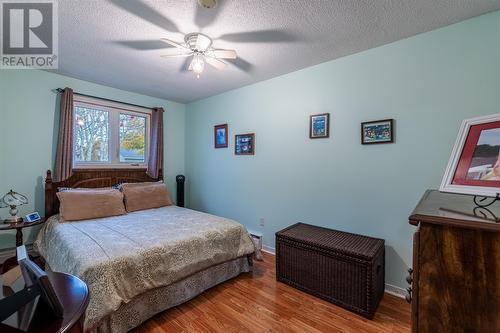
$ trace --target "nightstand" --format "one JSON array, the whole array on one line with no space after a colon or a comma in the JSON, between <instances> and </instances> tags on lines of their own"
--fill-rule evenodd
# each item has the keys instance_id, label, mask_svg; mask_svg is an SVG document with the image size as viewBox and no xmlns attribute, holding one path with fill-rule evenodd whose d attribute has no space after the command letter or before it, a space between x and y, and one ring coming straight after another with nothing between
<instances>
[{"instance_id":1,"label":"nightstand","mask_svg":"<svg viewBox=\"0 0 500 333\"><path fill-rule=\"evenodd\" d=\"M0 220L0 232L10 230L16 230L16 247L23 245L23 236L22 229L25 228L30 227L44 223L47 219L43 218L41 220L34 222L25 222L25 221L17 223L3 223L3 220ZM1 267L0 274L6 272L11 268L17 265L17 259L15 256L6 260Z\"/></svg>"}]
</instances>

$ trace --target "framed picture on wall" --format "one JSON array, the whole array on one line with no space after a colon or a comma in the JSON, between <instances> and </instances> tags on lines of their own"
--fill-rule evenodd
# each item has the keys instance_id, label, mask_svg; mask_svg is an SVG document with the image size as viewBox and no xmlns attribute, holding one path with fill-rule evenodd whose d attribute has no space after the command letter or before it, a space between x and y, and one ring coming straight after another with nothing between
<instances>
[{"instance_id":1,"label":"framed picture on wall","mask_svg":"<svg viewBox=\"0 0 500 333\"><path fill-rule=\"evenodd\" d=\"M440 187L441 191L485 196L490 197L496 197L500 191L500 114L485 116L468 119L463 121Z\"/></svg>"},{"instance_id":2,"label":"framed picture on wall","mask_svg":"<svg viewBox=\"0 0 500 333\"><path fill-rule=\"evenodd\" d=\"M385 120L370 121L361 123L361 144L371 144L390 143L394 143L393 126L393 119L383 119Z\"/></svg>"},{"instance_id":3,"label":"framed picture on wall","mask_svg":"<svg viewBox=\"0 0 500 333\"><path fill-rule=\"evenodd\" d=\"M235 135L235 155L254 155L255 153L255 135L254 133L251 133L247 134L243 134Z\"/></svg>"},{"instance_id":4,"label":"framed picture on wall","mask_svg":"<svg viewBox=\"0 0 500 333\"><path fill-rule=\"evenodd\" d=\"M222 125L218 125L214 126L214 148L227 148L228 146L228 125L226 124L220 124Z\"/></svg>"},{"instance_id":5,"label":"framed picture on wall","mask_svg":"<svg viewBox=\"0 0 500 333\"><path fill-rule=\"evenodd\" d=\"M310 131L309 135L311 139L320 138L328 138L329 136L329 122L330 114L328 113L322 113L324 114L320 114L312 115L310 117Z\"/></svg>"}]
</instances>

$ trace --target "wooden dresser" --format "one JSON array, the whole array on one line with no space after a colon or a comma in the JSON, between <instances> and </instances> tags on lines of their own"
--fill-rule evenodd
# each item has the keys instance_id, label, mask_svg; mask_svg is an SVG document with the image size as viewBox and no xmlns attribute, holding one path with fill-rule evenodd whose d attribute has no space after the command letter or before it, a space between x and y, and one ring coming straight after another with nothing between
<instances>
[{"instance_id":1,"label":"wooden dresser","mask_svg":"<svg viewBox=\"0 0 500 333\"><path fill-rule=\"evenodd\" d=\"M500 333L500 201L485 209L477 207L473 201L473 196L444 193L428 189L409 218L410 224L417 226L413 243L413 272L410 268L407 280L409 284L407 299L412 303L412 333L421 333Z\"/></svg>"}]
</instances>

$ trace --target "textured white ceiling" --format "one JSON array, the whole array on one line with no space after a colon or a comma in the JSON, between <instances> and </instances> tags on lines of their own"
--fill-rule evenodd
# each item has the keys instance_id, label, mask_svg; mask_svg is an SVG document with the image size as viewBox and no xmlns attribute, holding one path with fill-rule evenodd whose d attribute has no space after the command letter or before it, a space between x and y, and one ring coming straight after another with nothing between
<instances>
[{"instance_id":1,"label":"textured white ceiling","mask_svg":"<svg viewBox=\"0 0 500 333\"><path fill-rule=\"evenodd\" d=\"M340 57L351 54L444 26L500 8L500 1L496 0L237 0L220 0L215 10L202 9L195 0L164 0L160 1L134 0L60 0L59 8L59 73L101 84L180 102L189 102ZM236 49L240 58L236 60L224 71L218 71L207 66L199 80L192 73L185 70L185 58L164 59L159 56L169 46L159 41L161 37L182 41L185 33L201 31L215 39L213 47Z\"/></svg>"}]
</instances>

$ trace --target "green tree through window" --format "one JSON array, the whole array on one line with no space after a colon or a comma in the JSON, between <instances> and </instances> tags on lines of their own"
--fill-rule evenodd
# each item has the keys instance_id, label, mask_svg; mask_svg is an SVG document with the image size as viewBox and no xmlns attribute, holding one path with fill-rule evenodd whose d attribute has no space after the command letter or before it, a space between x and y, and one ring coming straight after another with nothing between
<instances>
[{"instance_id":1,"label":"green tree through window","mask_svg":"<svg viewBox=\"0 0 500 333\"><path fill-rule=\"evenodd\" d=\"M146 118L134 115L124 114L120 114L120 162L129 162L136 163L145 161L145 146L146 124Z\"/></svg>"}]
</instances>

